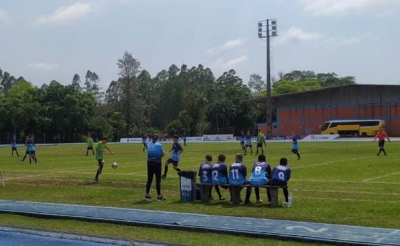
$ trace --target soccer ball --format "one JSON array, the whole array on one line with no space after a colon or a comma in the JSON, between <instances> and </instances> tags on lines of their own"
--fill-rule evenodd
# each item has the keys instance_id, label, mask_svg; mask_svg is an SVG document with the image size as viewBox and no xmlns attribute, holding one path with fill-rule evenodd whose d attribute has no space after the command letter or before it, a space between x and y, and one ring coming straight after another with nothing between
<instances>
[{"instance_id":1,"label":"soccer ball","mask_svg":"<svg viewBox=\"0 0 400 246\"><path fill-rule=\"evenodd\" d=\"M114 169L118 168L118 163L115 162L110 166Z\"/></svg>"}]
</instances>

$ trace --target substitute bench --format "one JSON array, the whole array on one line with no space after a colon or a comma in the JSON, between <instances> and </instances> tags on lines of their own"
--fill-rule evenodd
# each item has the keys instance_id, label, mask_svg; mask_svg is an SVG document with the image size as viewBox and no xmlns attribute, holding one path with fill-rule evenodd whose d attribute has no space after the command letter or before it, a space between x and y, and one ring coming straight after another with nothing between
<instances>
[{"instance_id":1,"label":"substitute bench","mask_svg":"<svg viewBox=\"0 0 400 246\"><path fill-rule=\"evenodd\" d=\"M235 206L236 205L240 204L242 200L241 197L241 190L245 188L251 187L258 188L265 188L269 191L271 200L270 201L270 207L274 207L278 206L278 189L288 188L286 187L288 186L274 186L268 185L260 186L256 186L248 184L242 185L232 185L226 184L228 185L219 185L221 186L230 188L232 197L232 202ZM210 192L210 187L213 186L217 186L214 184L210 184L196 183L197 186L200 190L201 201L204 203L208 203L210 199L209 200Z\"/></svg>"}]
</instances>

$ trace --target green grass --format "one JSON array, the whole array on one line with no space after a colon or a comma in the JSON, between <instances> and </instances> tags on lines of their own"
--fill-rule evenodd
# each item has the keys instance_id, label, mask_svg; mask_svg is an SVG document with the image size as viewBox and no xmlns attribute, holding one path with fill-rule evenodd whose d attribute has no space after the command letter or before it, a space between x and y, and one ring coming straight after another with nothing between
<instances>
[{"instance_id":1,"label":"green grass","mask_svg":"<svg viewBox=\"0 0 400 246\"><path fill-rule=\"evenodd\" d=\"M106 165L97 185L92 183L97 167L94 157L85 157L85 145L73 145L38 147L37 152L39 163L31 166L27 161L21 163L19 158L10 156L11 149L7 148L0 149L0 165L6 178L6 188L0 187L0 199L6 199L110 206L182 212L254 217L276 219L395 228L400 228L400 221L397 217L400 213L400 143L387 144L388 156L376 156L377 144L370 142L351 142L347 143L300 143L302 160L297 161L296 156L290 153L290 143L269 143L267 149L267 159L274 167L281 157L287 157L292 171L292 180L288 183L293 195L294 206L290 208L269 208L260 205L242 206L238 208L225 202L215 201L208 205L204 205L198 202L192 203L179 203L179 184L178 177L171 167L168 178L162 183L163 194L168 200L162 203L143 201L146 178L146 156L142 152L141 145L123 144L109 144L116 156L105 155ZM180 166L186 170L196 170L206 154L211 154L215 157L222 152L228 157L227 163L233 162L233 157L241 149L238 143L223 143L205 144L190 144L185 149ZM246 156L245 161L249 168L255 160L255 156ZM115 170L109 166L116 160L119 164L119 168ZM171 144L164 144L166 150ZM230 196L224 191L225 198ZM266 201L266 193L262 199ZM155 197L154 188L152 192Z\"/></svg>"}]
</instances>

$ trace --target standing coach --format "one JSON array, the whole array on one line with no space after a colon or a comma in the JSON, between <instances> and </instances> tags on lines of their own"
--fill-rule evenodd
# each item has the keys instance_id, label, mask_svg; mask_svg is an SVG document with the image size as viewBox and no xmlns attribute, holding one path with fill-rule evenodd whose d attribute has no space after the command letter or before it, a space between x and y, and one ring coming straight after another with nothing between
<instances>
[{"instance_id":1,"label":"standing coach","mask_svg":"<svg viewBox=\"0 0 400 246\"><path fill-rule=\"evenodd\" d=\"M152 137L152 141L148 144L147 148L148 154L147 166L148 176L146 188L146 194L145 198L146 200L150 200L151 198L150 194L149 194L153 179L154 175L156 179L157 200L159 201L163 201L166 199L162 196L161 191L161 186L162 158L165 154L165 153L162 146L158 141L158 137L155 133Z\"/></svg>"}]
</instances>

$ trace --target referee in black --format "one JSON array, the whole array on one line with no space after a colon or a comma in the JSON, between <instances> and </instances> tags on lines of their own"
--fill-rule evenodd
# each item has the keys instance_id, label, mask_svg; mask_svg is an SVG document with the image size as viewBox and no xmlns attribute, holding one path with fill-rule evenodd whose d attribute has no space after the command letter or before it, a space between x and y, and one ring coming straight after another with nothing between
<instances>
[{"instance_id":1,"label":"referee in black","mask_svg":"<svg viewBox=\"0 0 400 246\"><path fill-rule=\"evenodd\" d=\"M151 198L150 194L149 194L153 179L154 175L156 179L157 200L159 201L163 201L166 199L162 196L161 191L161 182L162 162L162 158L165 154L165 153L162 146L158 141L158 135L154 134L150 143L148 143L147 151L148 153L147 168L148 172L148 176L146 188L146 194L145 198L146 200L150 200Z\"/></svg>"}]
</instances>

